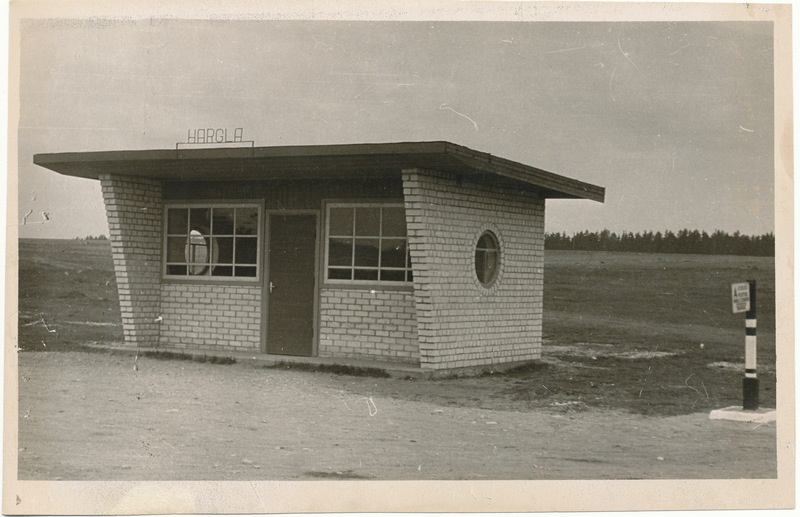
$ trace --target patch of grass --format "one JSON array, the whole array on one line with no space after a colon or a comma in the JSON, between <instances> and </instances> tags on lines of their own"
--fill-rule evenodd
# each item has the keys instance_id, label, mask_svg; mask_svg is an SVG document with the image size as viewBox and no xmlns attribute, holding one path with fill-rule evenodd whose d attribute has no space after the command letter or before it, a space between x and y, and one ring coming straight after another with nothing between
<instances>
[{"instance_id":1,"label":"patch of grass","mask_svg":"<svg viewBox=\"0 0 800 517\"><path fill-rule=\"evenodd\" d=\"M165 351L146 351L141 354L144 357L152 358L160 360L180 360L191 361L200 363L221 364L235 364L236 360L232 357L208 355L196 355Z\"/></svg>"},{"instance_id":2,"label":"patch of grass","mask_svg":"<svg viewBox=\"0 0 800 517\"><path fill-rule=\"evenodd\" d=\"M344 375L360 377L389 378L390 376L386 371L378 368L360 367L346 365L330 364L318 364L287 362L279 362L274 365L265 368L305 371L311 372L330 373L338 375Z\"/></svg>"},{"instance_id":3,"label":"patch of grass","mask_svg":"<svg viewBox=\"0 0 800 517\"><path fill-rule=\"evenodd\" d=\"M498 373L499 375L516 376L534 374L540 374L550 368L550 365L544 362L534 361L514 367Z\"/></svg>"}]
</instances>

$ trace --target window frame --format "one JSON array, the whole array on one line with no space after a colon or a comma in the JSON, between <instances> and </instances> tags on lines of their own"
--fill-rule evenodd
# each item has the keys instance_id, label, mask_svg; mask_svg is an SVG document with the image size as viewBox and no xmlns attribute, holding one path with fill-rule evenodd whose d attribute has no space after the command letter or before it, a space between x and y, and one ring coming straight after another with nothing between
<instances>
[{"instance_id":1,"label":"window frame","mask_svg":"<svg viewBox=\"0 0 800 517\"><path fill-rule=\"evenodd\" d=\"M473 262L472 267L473 277L478 287L485 293L493 292L499 284L503 269L503 243L496 228L490 227L482 229L477 235L473 249ZM478 271L478 254L481 253L485 255L483 264L484 268L484 273L487 272L486 265L490 262L486 259L490 253L495 255L495 263L490 279L481 279L481 275ZM494 246L493 248L480 247L480 243L484 236L487 236Z\"/></svg>"},{"instance_id":2,"label":"window frame","mask_svg":"<svg viewBox=\"0 0 800 517\"><path fill-rule=\"evenodd\" d=\"M161 275L162 280L173 283L230 283L238 285L261 285L263 278L264 219L265 215L264 204L262 200L210 200L206 201L172 201L163 203ZM256 267L256 276L217 276L207 273L197 275L185 274L168 274L168 265L185 265L188 271L190 264L186 262L168 262L168 243L170 237L180 237L184 234L169 234L169 209L209 209L213 221L213 209L236 209L238 208L255 208L257 212L257 226L255 234L246 238L255 240L256 252L255 263L238 264L241 267ZM233 234L221 234L222 238L233 238L235 247L236 230L234 225ZM220 235L215 235L213 231L209 234L201 233L207 241ZM216 264L232 267L234 275L237 263L233 261L229 264ZM186 236L190 235L193 229L189 223ZM212 256L209 261L209 266L214 265Z\"/></svg>"},{"instance_id":3,"label":"window frame","mask_svg":"<svg viewBox=\"0 0 800 517\"><path fill-rule=\"evenodd\" d=\"M404 236L383 236L383 220L381 216L381 223L378 236L357 235L355 227L351 236L339 236L331 233L331 219L330 212L332 208L402 208L405 217L405 206L402 200L337 200L335 201L326 201L324 208L324 234L322 270L322 278L325 285L339 287L378 287L383 290L407 290L413 288L413 268L411 263L408 234L407 221L403 221L407 231ZM334 269L351 270L351 279L330 278L330 248L331 238L343 238L352 238L354 248L356 239L373 239L378 240L378 267L368 266L358 267L355 263L355 249L351 257L351 263L349 267L341 266L334 266ZM405 263L402 268L396 267L381 268L381 245L384 240L401 240L405 242L406 256ZM378 274L378 279L354 279L356 269L376 270ZM404 280L400 281L380 279L381 271L396 271L403 272Z\"/></svg>"},{"instance_id":4,"label":"window frame","mask_svg":"<svg viewBox=\"0 0 800 517\"><path fill-rule=\"evenodd\" d=\"M500 272L500 240L494 232L490 230L484 230L475 244L475 275L482 286L486 289L490 289L495 283ZM480 246L485 236L492 246ZM489 260L490 255L494 257L494 266L490 267L491 260ZM479 256L483 257L479 263ZM487 278L481 278L482 276Z\"/></svg>"}]
</instances>

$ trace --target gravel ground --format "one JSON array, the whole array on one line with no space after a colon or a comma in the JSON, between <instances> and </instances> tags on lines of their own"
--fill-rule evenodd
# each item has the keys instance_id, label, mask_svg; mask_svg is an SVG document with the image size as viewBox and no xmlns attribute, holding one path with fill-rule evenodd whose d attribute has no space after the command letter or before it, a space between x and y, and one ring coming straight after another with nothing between
<instances>
[{"instance_id":1,"label":"gravel ground","mask_svg":"<svg viewBox=\"0 0 800 517\"><path fill-rule=\"evenodd\" d=\"M227 365L139 358L118 354L75 352L19 353L19 428L18 475L21 480L297 480L320 479L410 480L482 480L729 479L776 478L776 425L709 420L707 412L675 416L647 416L588 408L567 403L524 410L476 402L481 392L470 392L476 381L463 383L462 402L443 404L433 395L429 401L418 395L461 380L432 381L363 377L262 368L247 364ZM416 397L403 394L413 388Z\"/></svg>"}]
</instances>

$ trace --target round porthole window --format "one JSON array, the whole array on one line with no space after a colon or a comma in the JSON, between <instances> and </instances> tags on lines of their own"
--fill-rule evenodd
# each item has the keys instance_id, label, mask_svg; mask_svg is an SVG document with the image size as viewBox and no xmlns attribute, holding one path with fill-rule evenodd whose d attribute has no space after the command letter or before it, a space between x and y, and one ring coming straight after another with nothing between
<instances>
[{"instance_id":1,"label":"round porthole window","mask_svg":"<svg viewBox=\"0 0 800 517\"><path fill-rule=\"evenodd\" d=\"M493 232L486 230L479 238L476 246L475 255L475 269L477 277L482 286L486 288L490 287L494 282L498 275L500 259L500 248L497 236Z\"/></svg>"}]
</instances>

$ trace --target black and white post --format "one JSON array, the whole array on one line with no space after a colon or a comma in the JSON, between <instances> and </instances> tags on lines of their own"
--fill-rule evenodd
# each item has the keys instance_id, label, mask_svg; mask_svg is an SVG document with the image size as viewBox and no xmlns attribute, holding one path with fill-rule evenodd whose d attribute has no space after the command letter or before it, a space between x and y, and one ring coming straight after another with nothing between
<instances>
[{"instance_id":1,"label":"black and white post","mask_svg":"<svg viewBox=\"0 0 800 517\"><path fill-rule=\"evenodd\" d=\"M749 288L749 309L746 313L745 334L745 375L743 379L743 410L757 410L759 407L759 381L757 375L756 342L757 319L756 312L756 282L753 280L748 280Z\"/></svg>"}]
</instances>

